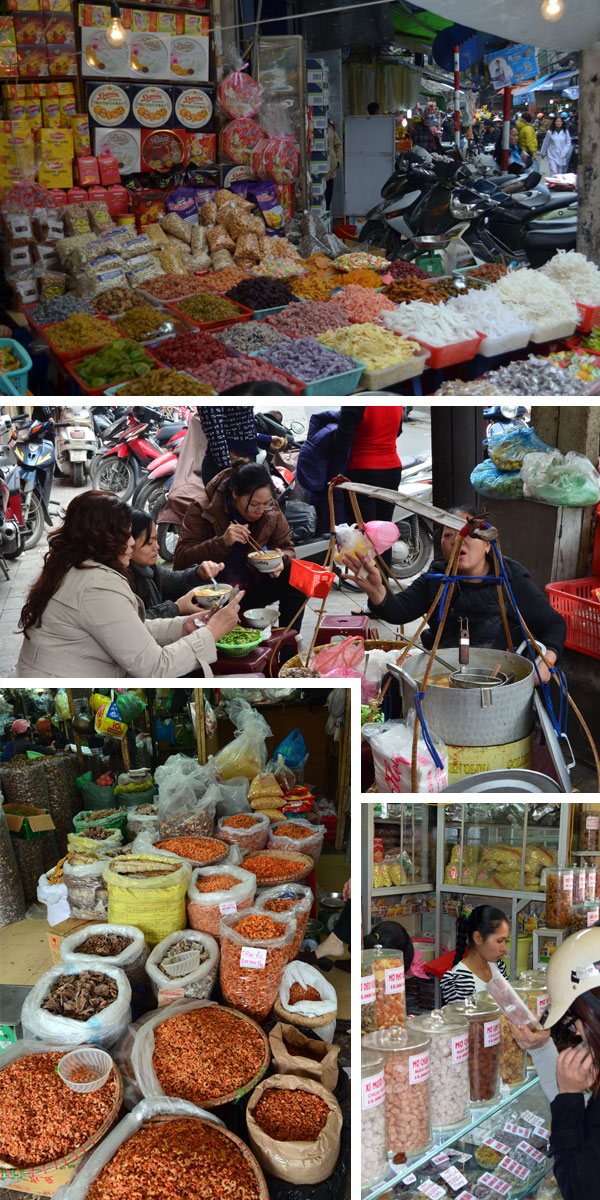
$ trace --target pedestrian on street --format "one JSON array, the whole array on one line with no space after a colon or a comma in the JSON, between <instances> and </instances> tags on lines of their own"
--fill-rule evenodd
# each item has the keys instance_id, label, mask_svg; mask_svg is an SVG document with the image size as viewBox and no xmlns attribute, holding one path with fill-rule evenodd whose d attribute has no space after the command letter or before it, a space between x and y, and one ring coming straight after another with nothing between
<instances>
[{"instance_id":1,"label":"pedestrian on street","mask_svg":"<svg viewBox=\"0 0 600 1200\"><path fill-rule=\"evenodd\" d=\"M327 132L328 139L329 164L326 179L325 201L327 210L331 212L331 205L334 185L337 174L342 165L343 157L343 147L341 139L332 120L329 120Z\"/></svg>"},{"instance_id":2,"label":"pedestrian on street","mask_svg":"<svg viewBox=\"0 0 600 1200\"><path fill-rule=\"evenodd\" d=\"M547 155L550 176L566 173L572 151L572 141L561 115L554 118L550 128L546 134L541 149L542 156Z\"/></svg>"}]
</instances>

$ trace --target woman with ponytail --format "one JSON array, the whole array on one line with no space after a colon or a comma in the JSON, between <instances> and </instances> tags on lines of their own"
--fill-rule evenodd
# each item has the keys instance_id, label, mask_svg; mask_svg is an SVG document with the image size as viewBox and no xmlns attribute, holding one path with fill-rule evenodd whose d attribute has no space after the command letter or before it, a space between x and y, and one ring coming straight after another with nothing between
<instances>
[{"instance_id":1,"label":"woman with ponytail","mask_svg":"<svg viewBox=\"0 0 600 1200\"><path fill-rule=\"evenodd\" d=\"M462 915L457 922L456 952L452 969L445 974L440 982L443 1003L464 999L478 992L486 992L488 983L499 974L507 979L507 973L503 960L510 931L508 919L503 911L488 904L476 906L468 917Z\"/></svg>"}]
</instances>

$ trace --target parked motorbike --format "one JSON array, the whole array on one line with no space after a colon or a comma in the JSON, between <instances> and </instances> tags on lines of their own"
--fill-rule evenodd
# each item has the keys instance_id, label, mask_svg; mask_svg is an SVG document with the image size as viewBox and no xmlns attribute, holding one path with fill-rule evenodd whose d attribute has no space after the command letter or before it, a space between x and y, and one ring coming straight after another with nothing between
<instances>
[{"instance_id":1,"label":"parked motorbike","mask_svg":"<svg viewBox=\"0 0 600 1200\"><path fill-rule=\"evenodd\" d=\"M104 436L105 448L93 458L90 467L90 476L94 487L116 493L124 500L129 501L149 464L163 453L166 448L171 448L185 437L186 427L184 421L164 422L160 413L155 409L142 406L136 406L127 410L126 414L109 427Z\"/></svg>"},{"instance_id":2,"label":"parked motorbike","mask_svg":"<svg viewBox=\"0 0 600 1200\"><path fill-rule=\"evenodd\" d=\"M92 459L99 447L90 410L80 406L68 406L61 409L60 419L56 424L56 457L57 469L62 476L70 477L75 487L82 487Z\"/></svg>"},{"instance_id":3,"label":"parked motorbike","mask_svg":"<svg viewBox=\"0 0 600 1200\"><path fill-rule=\"evenodd\" d=\"M22 528L22 517L19 470L16 465L8 465L4 467L0 465L0 567L6 579L10 578L4 559L16 559L25 550L25 544Z\"/></svg>"},{"instance_id":4,"label":"parked motorbike","mask_svg":"<svg viewBox=\"0 0 600 1200\"><path fill-rule=\"evenodd\" d=\"M15 426L11 438L11 447L19 470L20 498L21 505L20 526L26 549L33 549L41 539L45 524L52 526L53 522L49 510L50 499L55 466L54 429L51 421L25 418L15 418ZM11 494L10 513L16 517L18 507Z\"/></svg>"}]
</instances>

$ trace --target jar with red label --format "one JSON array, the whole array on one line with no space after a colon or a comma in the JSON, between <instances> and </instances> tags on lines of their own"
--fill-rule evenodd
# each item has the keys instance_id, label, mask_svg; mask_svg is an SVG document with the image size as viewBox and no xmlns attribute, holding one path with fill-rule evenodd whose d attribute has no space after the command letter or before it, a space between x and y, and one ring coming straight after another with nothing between
<instances>
[{"instance_id":1,"label":"jar with red label","mask_svg":"<svg viewBox=\"0 0 600 1200\"><path fill-rule=\"evenodd\" d=\"M597 890L597 871L596 867L587 867L586 870L585 897L586 902L590 902L596 900Z\"/></svg>"},{"instance_id":2,"label":"jar with red label","mask_svg":"<svg viewBox=\"0 0 600 1200\"><path fill-rule=\"evenodd\" d=\"M574 879L574 872L572 868L558 868L556 869L548 869L546 873L546 926L551 929L567 928L570 924L571 912L574 901L573 891Z\"/></svg>"},{"instance_id":3,"label":"jar with red label","mask_svg":"<svg viewBox=\"0 0 600 1200\"><path fill-rule=\"evenodd\" d=\"M364 950L361 956L361 1034L371 1033L376 1029L375 1006L375 978L373 966L373 950Z\"/></svg>"},{"instance_id":4,"label":"jar with red label","mask_svg":"<svg viewBox=\"0 0 600 1200\"><path fill-rule=\"evenodd\" d=\"M464 1000L452 1002L449 1007L467 1018L469 1025L469 1071L471 1104L476 1105L487 1105L497 1100L499 1093L500 1026L500 1008L486 993L478 993Z\"/></svg>"},{"instance_id":5,"label":"jar with red label","mask_svg":"<svg viewBox=\"0 0 600 1200\"><path fill-rule=\"evenodd\" d=\"M384 1060L382 1055L374 1051L362 1049L361 1057L361 1187L373 1186L385 1178L388 1170L386 1121L385 1116L385 1087Z\"/></svg>"},{"instance_id":6,"label":"jar with red label","mask_svg":"<svg viewBox=\"0 0 600 1200\"><path fill-rule=\"evenodd\" d=\"M363 1048L375 1051L383 1057L384 1063L385 1097L385 1110L388 1148L393 1155L412 1155L425 1152L431 1141L430 1085L430 1059L431 1039L419 1030L412 1027L403 1029L397 1028L382 1030L366 1035L362 1043Z\"/></svg>"},{"instance_id":7,"label":"jar with red label","mask_svg":"<svg viewBox=\"0 0 600 1200\"><path fill-rule=\"evenodd\" d=\"M585 894L586 890L586 867L580 868L572 868L573 878L573 905L583 904L586 898Z\"/></svg>"},{"instance_id":8,"label":"jar with red label","mask_svg":"<svg viewBox=\"0 0 600 1200\"><path fill-rule=\"evenodd\" d=\"M463 1126L469 1117L470 1105L469 1066L469 1028L467 1018L446 1008L416 1018L410 1022L410 1029L418 1029L431 1039L430 1058L432 1087L431 1092L431 1113L432 1129L443 1131Z\"/></svg>"},{"instance_id":9,"label":"jar with red label","mask_svg":"<svg viewBox=\"0 0 600 1200\"><path fill-rule=\"evenodd\" d=\"M405 1025L406 1019L404 962L402 952L376 947L373 951L373 971L375 978L375 1029L385 1029Z\"/></svg>"},{"instance_id":10,"label":"jar with red label","mask_svg":"<svg viewBox=\"0 0 600 1200\"><path fill-rule=\"evenodd\" d=\"M581 839L581 850L589 852L598 851L600 840L600 815L591 813L586 813Z\"/></svg>"}]
</instances>

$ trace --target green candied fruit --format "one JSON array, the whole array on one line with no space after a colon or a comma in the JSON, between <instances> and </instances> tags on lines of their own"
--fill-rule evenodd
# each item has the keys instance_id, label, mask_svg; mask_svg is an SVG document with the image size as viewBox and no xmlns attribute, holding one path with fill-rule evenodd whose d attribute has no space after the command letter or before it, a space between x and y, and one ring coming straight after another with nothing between
<instances>
[{"instance_id":1,"label":"green candied fruit","mask_svg":"<svg viewBox=\"0 0 600 1200\"><path fill-rule=\"evenodd\" d=\"M75 368L77 374L87 387L94 390L101 390L127 380L131 380L144 375L154 368L155 362L137 342L127 339L118 339L94 354L76 363Z\"/></svg>"}]
</instances>

